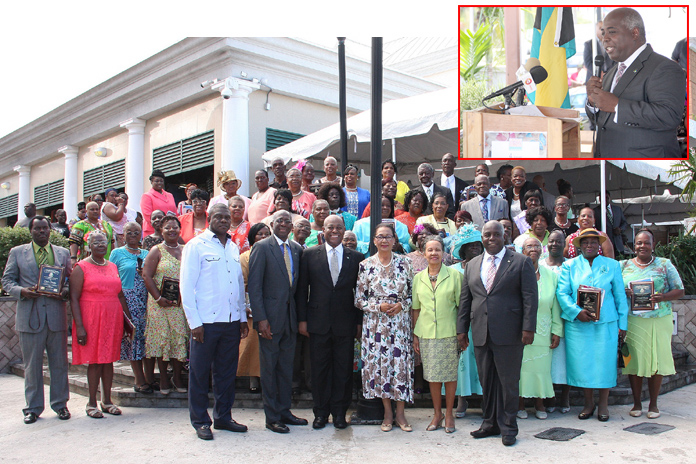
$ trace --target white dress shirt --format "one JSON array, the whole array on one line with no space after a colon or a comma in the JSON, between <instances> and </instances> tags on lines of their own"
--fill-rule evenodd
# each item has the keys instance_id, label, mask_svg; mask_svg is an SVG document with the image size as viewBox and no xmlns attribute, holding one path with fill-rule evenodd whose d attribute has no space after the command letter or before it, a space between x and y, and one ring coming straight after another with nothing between
<instances>
[{"instance_id":1,"label":"white dress shirt","mask_svg":"<svg viewBox=\"0 0 696 464\"><path fill-rule=\"evenodd\" d=\"M240 261L239 247L228 237L224 246L209 228L192 239L185 246L182 254L180 280L182 303L190 328L194 329L204 324L222 322L246 321L244 282Z\"/></svg>"},{"instance_id":2,"label":"white dress shirt","mask_svg":"<svg viewBox=\"0 0 696 464\"><path fill-rule=\"evenodd\" d=\"M455 204L459 202L459 198L457 198L456 191L456 180L454 174L448 177L443 173L441 176L441 185L446 188L447 188L451 191L453 199L455 200Z\"/></svg>"},{"instance_id":3,"label":"white dress shirt","mask_svg":"<svg viewBox=\"0 0 696 464\"><path fill-rule=\"evenodd\" d=\"M485 288L486 285L486 281L488 270L491 266L490 257L493 256L489 254L485 250L484 253L481 265L480 274L481 280ZM495 255L496 275L501 263L504 256L507 250L506 247L503 247L500 252Z\"/></svg>"},{"instance_id":4,"label":"white dress shirt","mask_svg":"<svg viewBox=\"0 0 696 464\"><path fill-rule=\"evenodd\" d=\"M325 245L327 253L327 259L329 266L329 270L331 267L331 262L333 250L336 250L338 257L338 267L339 275L342 268L343 254L344 250L343 249L343 245L339 244L336 248L331 247L326 241Z\"/></svg>"}]
</instances>

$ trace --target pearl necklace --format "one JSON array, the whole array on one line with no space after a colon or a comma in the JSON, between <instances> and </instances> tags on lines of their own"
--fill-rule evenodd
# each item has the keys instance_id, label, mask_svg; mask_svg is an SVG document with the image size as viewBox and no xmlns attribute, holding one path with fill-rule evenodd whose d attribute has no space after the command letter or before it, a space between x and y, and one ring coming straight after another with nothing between
<instances>
[{"instance_id":1,"label":"pearl necklace","mask_svg":"<svg viewBox=\"0 0 696 464\"><path fill-rule=\"evenodd\" d=\"M106 266L107 264L107 262L105 261L102 263L97 263L91 255L89 258L92 262L94 264L98 266Z\"/></svg>"},{"instance_id":2,"label":"pearl necklace","mask_svg":"<svg viewBox=\"0 0 696 464\"><path fill-rule=\"evenodd\" d=\"M295 193L291 194L294 196L292 197L297 197L301 196L304 192L305 191L300 190L300 192L296 194Z\"/></svg>"},{"instance_id":3,"label":"pearl necklace","mask_svg":"<svg viewBox=\"0 0 696 464\"><path fill-rule=\"evenodd\" d=\"M134 252L140 253L140 249L138 248L133 248L127 245L126 246L126 247L129 251Z\"/></svg>"},{"instance_id":4,"label":"pearl necklace","mask_svg":"<svg viewBox=\"0 0 696 464\"><path fill-rule=\"evenodd\" d=\"M176 249L180 247L180 243L179 245L178 242L176 246L171 246L169 245L165 242L162 243L168 248L172 249Z\"/></svg>"},{"instance_id":5,"label":"pearl necklace","mask_svg":"<svg viewBox=\"0 0 696 464\"><path fill-rule=\"evenodd\" d=\"M557 218L555 216L554 221L559 227L560 227L564 229L569 227L570 221L566 216L566 222L562 224L558 222Z\"/></svg>"},{"instance_id":6,"label":"pearl necklace","mask_svg":"<svg viewBox=\"0 0 696 464\"><path fill-rule=\"evenodd\" d=\"M634 258L634 261L637 266L645 268L654 262L655 258L653 255L648 263L641 263L636 256L636 258Z\"/></svg>"},{"instance_id":7,"label":"pearl necklace","mask_svg":"<svg viewBox=\"0 0 696 464\"><path fill-rule=\"evenodd\" d=\"M390 266L392 264L394 255L392 252L390 256L390 261L386 264L382 264L381 260L379 260L379 257L377 260L382 267L386 268Z\"/></svg>"}]
</instances>

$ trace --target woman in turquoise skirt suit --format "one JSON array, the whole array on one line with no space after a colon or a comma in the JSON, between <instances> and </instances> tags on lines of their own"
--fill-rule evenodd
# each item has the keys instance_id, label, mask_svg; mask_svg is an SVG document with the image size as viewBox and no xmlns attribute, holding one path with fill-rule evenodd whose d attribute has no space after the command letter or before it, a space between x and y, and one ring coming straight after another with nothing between
<instances>
[{"instance_id":1,"label":"woman in turquoise skirt suit","mask_svg":"<svg viewBox=\"0 0 696 464\"><path fill-rule=\"evenodd\" d=\"M619 337L626 337L628 307L619 263L612 259L599 255L599 248L606 238L595 229L589 228L582 231L573 241L573 245L581 250L581 255L562 264L557 291L557 297L561 306L565 327L568 384L584 388L584 407L578 419L588 419L594 414L593 389L599 389L598 420L608 421L608 402L609 388L616 386L618 346ZM582 309L576 304L579 285L590 286L600 288L604 291L599 320L587 309Z\"/></svg>"},{"instance_id":2,"label":"woman in turquoise skirt suit","mask_svg":"<svg viewBox=\"0 0 696 464\"><path fill-rule=\"evenodd\" d=\"M467 349L461 352L459 358L456 394L459 398L458 405L454 415L458 418L465 417L468 406L467 396L475 395L482 395L482 389L479 378L474 353L473 345L470 344ZM452 257L464 260L450 267L463 274L463 269L468 261L483 253L483 246L481 240L481 233L472 222L460 227L452 237ZM472 336L470 327L469 333L470 341Z\"/></svg>"}]
</instances>

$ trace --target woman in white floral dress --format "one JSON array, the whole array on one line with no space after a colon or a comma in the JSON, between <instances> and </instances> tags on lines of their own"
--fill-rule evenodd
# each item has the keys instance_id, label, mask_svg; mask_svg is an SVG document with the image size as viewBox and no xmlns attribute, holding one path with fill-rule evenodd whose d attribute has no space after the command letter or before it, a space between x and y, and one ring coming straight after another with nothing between
<instances>
[{"instance_id":1,"label":"woman in white floral dress","mask_svg":"<svg viewBox=\"0 0 696 464\"><path fill-rule=\"evenodd\" d=\"M413 372L412 331L410 311L411 303L411 290L413 274L410 260L404 256L393 253L392 248L395 242L395 232L390 224L382 224L377 227L374 240L379 253L361 262L355 298L355 306L363 311L362 353L363 367L362 371L363 391L366 399L381 398L384 404L384 418L381 429L386 432L391 430L393 422L405 431L413 431L404 414L405 402L413 402ZM391 400L396 401L396 418L392 414Z\"/></svg>"}]
</instances>

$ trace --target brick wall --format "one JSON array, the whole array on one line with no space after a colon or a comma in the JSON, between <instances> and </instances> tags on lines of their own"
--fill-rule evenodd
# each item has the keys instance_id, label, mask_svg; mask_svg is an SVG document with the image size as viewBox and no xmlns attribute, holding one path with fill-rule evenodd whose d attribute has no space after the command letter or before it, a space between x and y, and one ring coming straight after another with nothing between
<instances>
[{"instance_id":1,"label":"brick wall","mask_svg":"<svg viewBox=\"0 0 696 464\"><path fill-rule=\"evenodd\" d=\"M16 300L5 297L0 297L0 372L5 372L9 370L10 365L17 362L21 362L22 359L18 336L15 330L15 322Z\"/></svg>"},{"instance_id":2,"label":"brick wall","mask_svg":"<svg viewBox=\"0 0 696 464\"><path fill-rule=\"evenodd\" d=\"M673 302L673 310L677 315L677 335L672 337L672 344L673 350L684 351L689 353L688 364L696 364L696 296L687 296L681 299Z\"/></svg>"}]
</instances>

